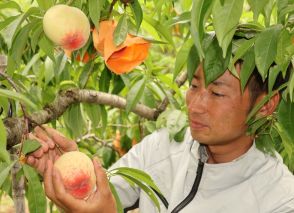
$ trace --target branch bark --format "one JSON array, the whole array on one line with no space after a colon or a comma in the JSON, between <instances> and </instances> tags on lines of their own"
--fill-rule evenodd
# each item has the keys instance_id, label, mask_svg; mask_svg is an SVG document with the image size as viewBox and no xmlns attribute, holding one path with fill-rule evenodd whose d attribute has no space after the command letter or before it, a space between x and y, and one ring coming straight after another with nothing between
<instances>
[{"instance_id":1,"label":"branch bark","mask_svg":"<svg viewBox=\"0 0 294 213\"><path fill-rule=\"evenodd\" d=\"M80 89L69 89L64 91L60 91L55 100L50 105L46 106L41 110L27 116L30 122L30 129L34 128L35 126L45 124L60 117L67 109L67 108L73 104L80 103L92 103L106 105L122 109L126 109L125 108L127 104L125 99L116 95L96 91L92 90ZM25 127L25 123L23 118L5 118L4 123L7 129L7 144L8 148L9 148L19 143L24 132ZM147 119L152 120L156 120L156 110L148 107L142 104L138 104L131 110L136 114Z\"/></svg>"}]
</instances>

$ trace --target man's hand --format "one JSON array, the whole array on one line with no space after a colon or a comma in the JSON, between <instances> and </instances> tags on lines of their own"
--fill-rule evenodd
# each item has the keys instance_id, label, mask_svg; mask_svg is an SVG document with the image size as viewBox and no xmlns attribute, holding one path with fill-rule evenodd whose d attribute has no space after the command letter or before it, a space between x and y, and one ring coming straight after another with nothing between
<instances>
[{"instance_id":1,"label":"man's hand","mask_svg":"<svg viewBox=\"0 0 294 213\"><path fill-rule=\"evenodd\" d=\"M29 137L30 139L34 139L40 142L41 146L39 149L29 155L27 159L27 164L33 167L43 176L44 172L48 159L52 162L56 162L55 161L61 154L65 152L74 151L78 150L77 146L75 142L63 136L61 133L54 129L49 127L43 126L42 128L37 126L34 130L34 134L30 133Z\"/></svg>"},{"instance_id":2,"label":"man's hand","mask_svg":"<svg viewBox=\"0 0 294 213\"><path fill-rule=\"evenodd\" d=\"M46 194L55 204L61 208L66 212L73 213L85 213L83 212L92 213L116 213L116 205L115 200L111 192L108 182L107 176L100 163L95 160L93 160L96 178L96 191L92 193L87 200L82 200L74 198L71 194L67 193L65 189L59 172L53 165L51 160L48 160L44 175L44 185Z\"/></svg>"}]
</instances>

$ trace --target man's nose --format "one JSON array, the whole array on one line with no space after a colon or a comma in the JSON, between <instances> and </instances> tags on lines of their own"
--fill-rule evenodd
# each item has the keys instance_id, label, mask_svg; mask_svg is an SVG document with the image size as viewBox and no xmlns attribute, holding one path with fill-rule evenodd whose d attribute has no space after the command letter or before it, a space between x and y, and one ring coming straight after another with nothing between
<instances>
[{"instance_id":1,"label":"man's nose","mask_svg":"<svg viewBox=\"0 0 294 213\"><path fill-rule=\"evenodd\" d=\"M191 112L196 113L205 113L207 110L207 96L206 91L204 91L197 93L190 97L191 99L188 106L188 110Z\"/></svg>"}]
</instances>

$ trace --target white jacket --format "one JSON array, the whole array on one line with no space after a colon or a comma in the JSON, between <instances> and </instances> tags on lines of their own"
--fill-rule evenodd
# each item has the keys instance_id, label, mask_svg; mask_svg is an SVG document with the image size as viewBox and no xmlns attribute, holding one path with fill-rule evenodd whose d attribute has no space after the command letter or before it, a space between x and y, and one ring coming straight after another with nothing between
<instances>
[{"instance_id":1,"label":"white jacket","mask_svg":"<svg viewBox=\"0 0 294 213\"><path fill-rule=\"evenodd\" d=\"M202 177L197 194L192 201L180 213L272 213L294 213L294 177L282 162L281 157L274 158L261 152L253 145L245 154L232 162L219 164L205 164ZM169 140L169 135L166 129L162 129L144 138L142 142L135 146L124 156L111 167L113 168L122 166L137 168L145 171L151 176L169 203L168 211L161 202L161 212L171 212L189 193L194 182L199 158L198 151L199 144L192 140L189 129L182 144ZM155 213L157 211L151 200L146 196L145 192L138 188L134 189L126 182L121 178L117 176L111 178L111 182L115 185L124 207L132 206L140 196L140 201L139 205L140 213Z\"/></svg>"}]
</instances>

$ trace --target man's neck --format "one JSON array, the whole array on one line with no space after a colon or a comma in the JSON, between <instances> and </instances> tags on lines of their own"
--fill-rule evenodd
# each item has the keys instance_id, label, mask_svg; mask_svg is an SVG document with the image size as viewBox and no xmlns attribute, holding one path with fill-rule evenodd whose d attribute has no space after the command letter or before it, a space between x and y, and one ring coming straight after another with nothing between
<instances>
[{"instance_id":1,"label":"man's neck","mask_svg":"<svg viewBox=\"0 0 294 213\"><path fill-rule=\"evenodd\" d=\"M231 143L219 145L207 145L207 150L209 157L207 163L213 164L224 163L230 162L244 154L249 150L253 143L253 139L250 137L246 137L246 139L239 142L239 141Z\"/></svg>"}]
</instances>

